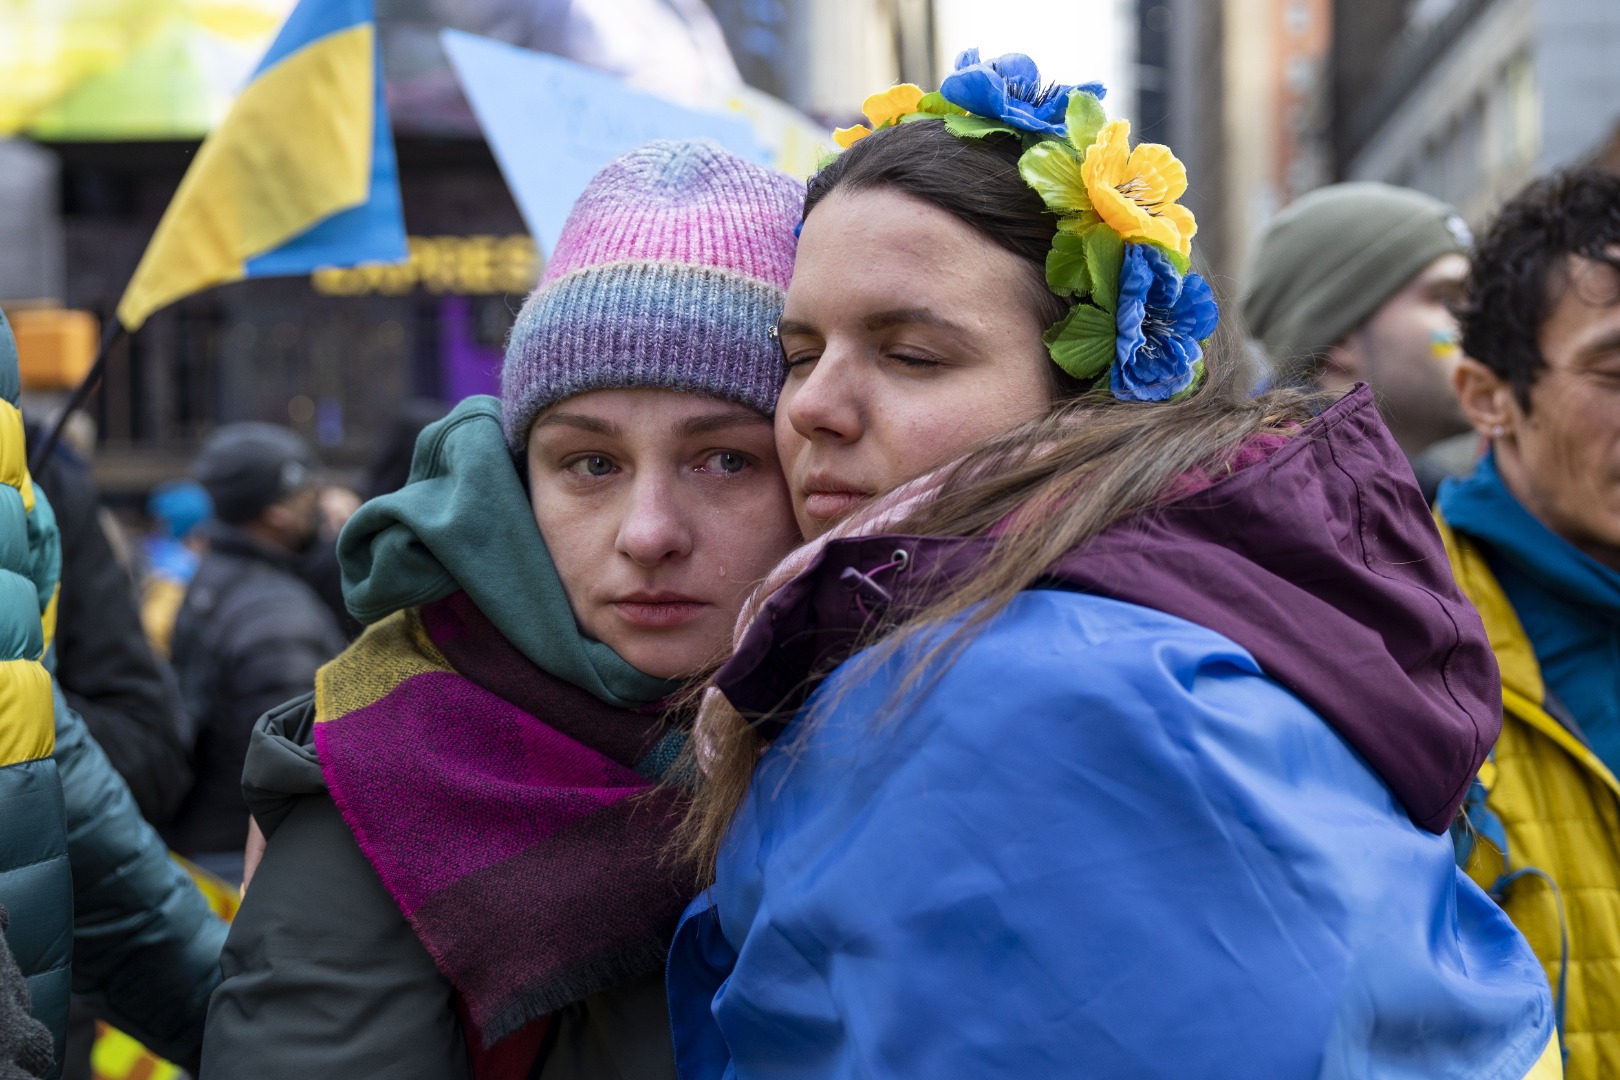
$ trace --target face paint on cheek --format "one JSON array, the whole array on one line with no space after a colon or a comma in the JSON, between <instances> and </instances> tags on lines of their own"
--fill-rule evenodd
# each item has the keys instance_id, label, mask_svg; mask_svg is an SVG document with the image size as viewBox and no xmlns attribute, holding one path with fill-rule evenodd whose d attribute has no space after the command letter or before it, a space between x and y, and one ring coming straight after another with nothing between
<instances>
[{"instance_id":1,"label":"face paint on cheek","mask_svg":"<svg viewBox=\"0 0 1620 1080\"><path fill-rule=\"evenodd\" d=\"M1455 359L1461 355L1459 332L1456 329L1437 329L1431 332L1429 350L1432 357L1437 360L1450 360Z\"/></svg>"}]
</instances>

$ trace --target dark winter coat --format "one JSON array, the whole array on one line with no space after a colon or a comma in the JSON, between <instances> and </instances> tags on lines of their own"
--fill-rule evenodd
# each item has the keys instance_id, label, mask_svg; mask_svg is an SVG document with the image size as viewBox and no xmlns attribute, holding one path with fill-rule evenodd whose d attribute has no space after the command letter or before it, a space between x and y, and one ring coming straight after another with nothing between
<instances>
[{"instance_id":1,"label":"dark winter coat","mask_svg":"<svg viewBox=\"0 0 1620 1080\"><path fill-rule=\"evenodd\" d=\"M194 1062L200 1050L209 996L219 979L219 956L227 930L150 824L143 819L130 792L84 724L57 693L56 698L56 758L66 812L68 857L72 873L72 989L100 1016L171 1061Z\"/></svg>"},{"instance_id":2,"label":"dark winter coat","mask_svg":"<svg viewBox=\"0 0 1620 1080\"><path fill-rule=\"evenodd\" d=\"M176 621L172 660L195 739L192 758L195 782L168 832L173 846L185 855L240 851L246 840L248 815L241 793L241 778L250 734L257 719L270 709L311 689L316 670L342 650L346 642L328 608L298 574L294 556L274 549L240 528L217 525Z\"/></svg>"},{"instance_id":3,"label":"dark winter coat","mask_svg":"<svg viewBox=\"0 0 1620 1080\"><path fill-rule=\"evenodd\" d=\"M142 631L138 610L129 579L115 557L98 516L99 498L84 466L57 451L33 478L54 508L61 540L62 568L55 651L57 677L69 705L80 715L116 770L124 778L143 816L159 826L176 812L191 782L177 692L168 670L156 659Z\"/></svg>"}]
</instances>

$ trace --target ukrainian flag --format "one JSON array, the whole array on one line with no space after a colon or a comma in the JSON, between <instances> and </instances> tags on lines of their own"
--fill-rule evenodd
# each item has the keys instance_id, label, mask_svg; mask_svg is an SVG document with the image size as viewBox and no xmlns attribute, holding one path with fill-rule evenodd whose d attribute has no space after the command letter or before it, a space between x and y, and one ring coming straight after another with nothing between
<instances>
[{"instance_id":1,"label":"ukrainian flag","mask_svg":"<svg viewBox=\"0 0 1620 1080\"><path fill-rule=\"evenodd\" d=\"M118 321L133 332L155 311L187 295L218 284L250 278L307 273L318 267L403 262L408 256L398 185L397 165L384 96L371 0L300 0L223 122L206 138L157 229L117 308Z\"/></svg>"}]
</instances>

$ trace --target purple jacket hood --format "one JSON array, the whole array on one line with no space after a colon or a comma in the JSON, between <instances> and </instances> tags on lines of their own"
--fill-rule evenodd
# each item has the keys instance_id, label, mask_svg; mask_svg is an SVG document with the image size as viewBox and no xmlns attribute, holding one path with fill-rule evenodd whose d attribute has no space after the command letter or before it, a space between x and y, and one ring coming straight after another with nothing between
<instances>
[{"instance_id":1,"label":"purple jacket hood","mask_svg":"<svg viewBox=\"0 0 1620 1080\"><path fill-rule=\"evenodd\" d=\"M1383 425L1368 388L1363 385L1325 411L1268 457L1214 484L1114 526L1048 568L1042 586L1085 591L1162 611L1212 629L1244 647L1267 674L1307 703L1364 757L1419 826L1437 833L1446 830L1501 727L1501 691L1497 667L1479 617L1454 583L1441 541L1405 458ZM990 540L869 535L831 542L807 571L773 595L715 681L735 707L775 735L816 681L849 656L873 621L896 622L970 574L989 549Z\"/></svg>"}]
</instances>

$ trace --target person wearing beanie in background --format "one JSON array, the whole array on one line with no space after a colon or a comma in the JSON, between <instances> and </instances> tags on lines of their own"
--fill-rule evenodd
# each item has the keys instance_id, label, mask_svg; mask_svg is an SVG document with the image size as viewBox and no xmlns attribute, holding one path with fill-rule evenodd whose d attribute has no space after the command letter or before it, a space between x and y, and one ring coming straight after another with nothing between
<instances>
[{"instance_id":1,"label":"person wearing beanie in background","mask_svg":"<svg viewBox=\"0 0 1620 1080\"><path fill-rule=\"evenodd\" d=\"M1264 346L1279 383L1344 391L1363 381L1371 386L1387 426L1412 464L1425 495L1432 502L1436 487L1457 454L1455 443L1440 451L1437 445L1469 430L1449 382L1461 355L1454 305L1459 301L1472 239L1465 223L1449 206L1416 191L1373 182L1349 182L1313 190L1282 211L1261 234L1247 278L1243 315L1250 333ZM1475 440L1469 436L1460 450L1464 465L1471 463Z\"/></svg>"},{"instance_id":2,"label":"person wearing beanie in background","mask_svg":"<svg viewBox=\"0 0 1620 1080\"><path fill-rule=\"evenodd\" d=\"M500 398L471 397L420 434L406 485L363 505L339 539L347 603L366 633L316 678L314 691L263 718L255 732L242 785L268 842L231 932L205 1038L202 1078L659 1080L676 1076L662 976L666 946L692 889L689 872L664 854L687 800L676 764L690 719L676 691L723 659L746 591L799 539L770 424L785 367L772 333L791 273L803 186L702 141L653 143L618 158L594 178L571 212L542 281L520 312L507 347Z\"/></svg>"},{"instance_id":3,"label":"person wearing beanie in background","mask_svg":"<svg viewBox=\"0 0 1620 1080\"><path fill-rule=\"evenodd\" d=\"M204 444L191 470L212 500L216 520L207 530L208 544L175 621L171 656L189 726L195 781L165 833L173 849L228 881L240 881L249 820L241 789L242 770L254 722L269 709L308 689L316 670L342 650L346 642L332 613L299 574L299 558L317 538L318 516L314 478L318 462L307 443L288 428L262 423L237 423L220 428Z\"/></svg>"},{"instance_id":4,"label":"person wearing beanie in background","mask_svg":"<svg viewBox=\"0 0 1620 1080\"><path fill-rule=\"evenodd\" d=\"M1499 739L1465 807L1474 843L1461 845L1469 873L1498 900L1534 948L1558 997L1571 1080L1620 1077L1620 610L1620 176L1593 168L1538 179L1505 206L1473 257L1462 321L1467 356L1455 376L1459 399L1489 450L1470 476L1442 483L1436 513L1458 583L1481 614L1500 668L1505 716Z\"/></svg>"}]
</instances>

